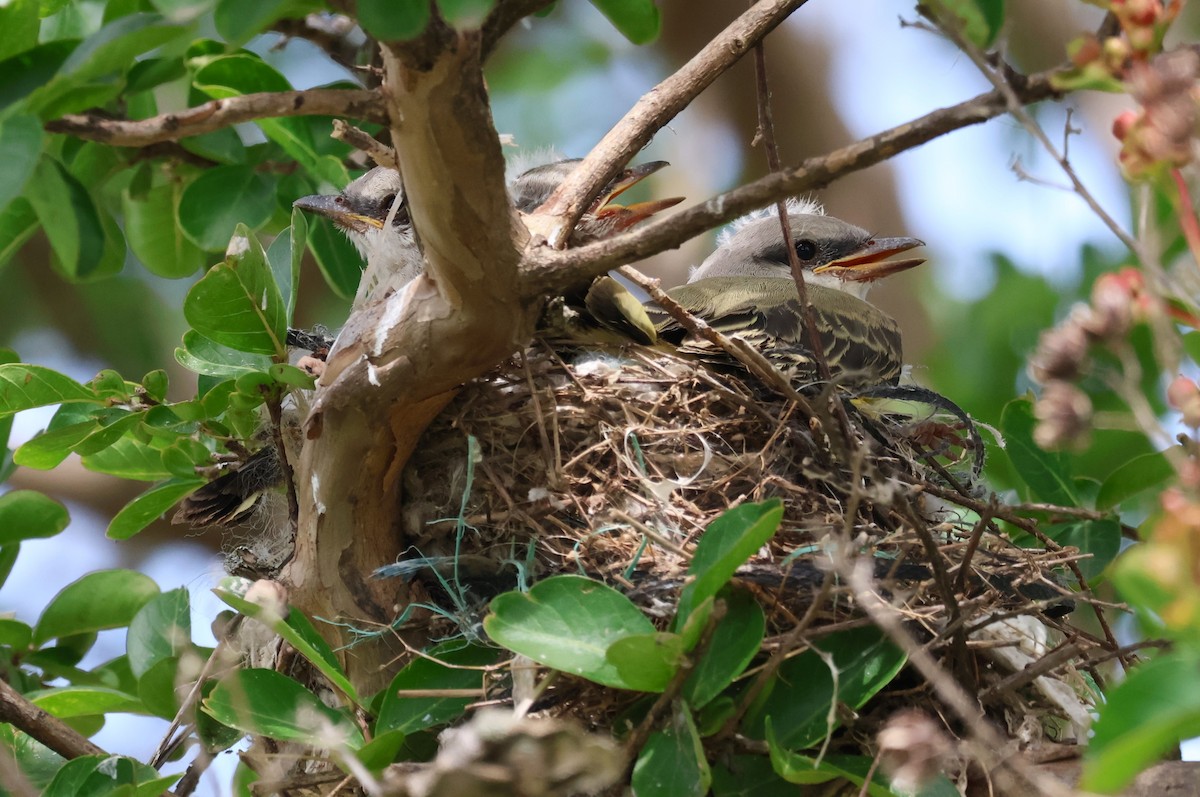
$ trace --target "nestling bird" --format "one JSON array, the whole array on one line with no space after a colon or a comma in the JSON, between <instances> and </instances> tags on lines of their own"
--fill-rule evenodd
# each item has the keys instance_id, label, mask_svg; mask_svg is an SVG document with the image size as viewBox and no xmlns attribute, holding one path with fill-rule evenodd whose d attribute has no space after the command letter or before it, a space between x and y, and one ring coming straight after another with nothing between
<instances>
[{"instance_id":1,"label":"nestling bird","mask_svg":"<svg viewBox=\"0 0 1200 797\"><path fill-rule=\"evenodd\" d=\"M328 218L348 236L367 262L354 305L401 288L422 273L424 262L410 216L400 174L391 168L375 167L347 185L338 195L309 195L296 200L293 206ZM243 521L253 512L263 494L279 484L283 476L275 445L266 445L181 501L172 522L193 525L228 525ZM662 160L624 170L604 190L578 224L571 241L581 244L623 231L659 211L681 202L681 198L644 202L622 207L611 200L666 165ZM509 185L509 193L518 211L529 214L543 204L579 161L559 160L526 170Z\"/></svg>"},{"instance_id":2,"label":"nestling bird","mask_svg":"<svg viewBox=\"0 0 1200 797\"><path fill-rule=\"evenodd\" d=\"M395 169L375 167L350 183L339 194L306 196L294 201L294 207L326 217L345 233L361 254L366 264L355 300L356 307L370 295L401 287L416 277L423 268L423 260L413 228L400 175Z\"/></svg>"},{"instance_id":3,"label":"nestling bird","mask_svg":"<svg viewBox=\"0 0 1200 797\"><path fill-rule=\"evenodd\" d=\"M737 225L731 237L701 264L686 284L670 292L671 298L721 332L745 337L794 381L812 382L819 378L798 294L788 261L788 247L794 250L805 273L806 292L832 379L849 386L866 386L899 382L903 361L901 336L896 322L864 298L874 281L924 263L920 258L889 259L893 255L924 245L918 238L881 238L838 218L794 211L789 215L792 241L784 241L778 217L772 214ZM685 350L701 353L712 350L707 341L688 340L674 319L658 311L660 338L680 340Z\"/></svg>"},{"instance_id":4,"label":"nestling bird","mask_svg":"<svg viewBox=\"0 0 1200 797\"><path fill-rule=\"evenodd\" d=\"M653 161L644 164L627 168L610 181L581 218L570 238L571 244L580 245L617 234L658 213L683 201L682 197L646 201L623 206L613 202L619 195L669 164L664 161ZM561 159L525 170L510 184L509 191L516 209L524 213L531 213L541 206L578 165L582 159Z\"/></svg>"},{"instance_id":5,"label":"nestling bird","mask_svg":"<svg viewBox=\"0 0 1200 797\"><path fill-rule=\"evenodd\" d=\"M842 220L816 213L814 206L794 205L789 213L792 241L785 241L776 214L751 216L734 225L732 234L693 273L688 283L667 292L670 297L720 333L741 337L753 345L795 383L806 384L820 379L805 322L805 315L789 265L788 249L793 248L803 268L808 300L833 381L853 388L897 383L901 375L903 358L900 332L895 320L864 299L873 281L923 263L921 258L887 259L924 244L913 237L883 238ZM676 344L681 351L707 359L728 360L727 355L706 340L689 336L674 318L653 304L645 308L659 339Z\"/></svg>"}]
</instances>

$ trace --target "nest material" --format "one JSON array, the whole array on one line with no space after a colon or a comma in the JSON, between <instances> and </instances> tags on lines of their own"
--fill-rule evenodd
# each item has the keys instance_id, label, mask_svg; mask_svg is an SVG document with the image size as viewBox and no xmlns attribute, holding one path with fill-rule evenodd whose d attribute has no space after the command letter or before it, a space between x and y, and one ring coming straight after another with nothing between
<instances>
[{"instance_id":1,"label":"nest material","mask_svg":"<svg viewBox=\"0 0 1200 797\"><path fill-rule=\"evenodd\" d=\"M792 403L766 393L747 376L716 373L694 362L635 346L604 354L575 352L537 342L522 354L466 387L426 432L404 474L403 524L416 574L427 563L456 560L458 584L448 584L449 570L417 577L435 599L439 590L456 590L458 612L472 593L480 613L493 593L557 573L580 572L620 587L655 617L671 618L693 546L708 523L735 504L779 497L786 509L778 534L738 572L737 580L756 594L769 618L768 634L784 634L810 606L825 577L823 550L831 540L852 541L860 556L871 557L880 591L902 611L917 634L944 654L957 644L957 669L966 657L981 688L1002 683L1016 667L1036 663L1051 646L988 617L1055 617L1070 611L1053 571L1070 559L1070 552L1018 548L966 510L928 498L927 489L966 491L958 479L969 480L971 452L950 461L929 456L911 418L865 415L831 389L812 403L827 409L842 401L851 432L843 440L835 406L820 424ZM1013 728L1035 715L1066 738L1082 738L1089 704L1074 670L1066 662L994 696L993 707ZM556 704L594 722L622 708L613 693L572 679L559 679ZM808 640L867 621L836 585L816 611ZM998 658L993 649L1023 646L1021 665ZM454 634L444 618L432 618L431 636ZM1093 639L1093 650L1103 656L1105 644Z\"/></svg>"}]
</instances>

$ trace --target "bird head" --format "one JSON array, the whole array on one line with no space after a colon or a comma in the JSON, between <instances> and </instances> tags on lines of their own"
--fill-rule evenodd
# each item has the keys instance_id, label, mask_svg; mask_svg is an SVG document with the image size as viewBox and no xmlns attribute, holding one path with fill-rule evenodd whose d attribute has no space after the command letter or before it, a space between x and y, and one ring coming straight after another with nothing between
<instances>
[{"instance_id":1,"label":"bird head","mask_svg":"<svg viewBox=\"0 0 1200 797\"><path fill-rule=\"evenodd\" d=\"M788 216L792 238L790 242L784 240L778 217L773 213L736 224L733 234L691 274L689 282L720 276L749 276L791 278L788 248L794 249L807 281L838 289L862 298L875 280L911 268L924 262L922 258L889 259L893 255L924 245L919 239L904 237L883 238L875 236L860 227L830 216L808 213L791 212Z\"/></svg>"},{"instance_id":2,"label":"bird head","mask_svg":"<svg viewBox=\"0 0 1200 797\"><path fill-rule=\"evenodd\" d=\"M584 214L577 226L572 238L573 243L580 244L601 239L621 232L659 212L683 201L682 196L623 205L613 202L619 195L669 164L664 161L654 161L625 169L610 181ZM509 189L515 208L523 213L531 213L541 206L578 165L581 159L561 159L526 170L511 183Z\"/></svg>"},{"instance_id":3,"label":"bird head","mask_svg":"<svg viewBox=\"0 0 1200 797\"><path fill-rule=\"evenodd\" d=\"M383 167L375 167L350 183L339 194L306 196L294 201L294 207L326 217L342 230L368 261L376 252L387 257L389 250L394 250L390 260L398 261L409 252L403 251L416 246L400 174L395 170Z\"/></svg>"}]
</instances>

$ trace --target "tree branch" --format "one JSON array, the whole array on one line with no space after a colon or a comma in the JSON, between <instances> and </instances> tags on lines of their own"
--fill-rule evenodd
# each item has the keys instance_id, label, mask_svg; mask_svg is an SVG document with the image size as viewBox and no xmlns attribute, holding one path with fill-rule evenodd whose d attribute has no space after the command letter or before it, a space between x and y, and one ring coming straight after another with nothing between
<instances>
[{"instance_id":1,"label":"tree branch","mask_svg":"<svg viewBox=\"0 0 1200 797\"><path fill-rule=\"evenodd\" d=\"M559 187L536 215L548 216L546 228L539 230L555 249L562 246L592 199L650 140L654 134L685 108L706 88L807 0L761 0L731 23L681 68L644 95L622 119L609 131Z\"/></svg>"},{"instance_id":2,"label":"tree branch","mask_svg":"<svg viewBox=\"0 0 1200 797\"><path fill-rule=\"evenodd\" d=\"M9 723L63 757L70 759L86 755L106 755L105 751L80 734L61 720L40 709L5 681L0 680L0 722Z\"/></svg>"},{"instance_id":3,"label":"tree branch","mask_svg":"<svg viewBox=\"0 0 1200 797\"><path fill-rule=\"evenodd\" d=\"M47 122L44 127L48 132L68 134L79 138L103 142L114 146L141 147L211 132L238 124L264 118L317 115L346 117L384 124L387 118L382 96L378 91L345 89L311 89L302 91L256 93L212 101L182 111L165 113L145 120L110 119L96 114L69 115Z\"/></svg>"},{"instance_id":4,"label":"tree branch","mask_svg":"<svg viewBox=\"0 0 1200 797\"><path fill-rule=\"evenodd\" d=\"M529 297L556 293L577 281L679 246L682 241L782 198L821 188L849 173L862 170L954 130L983 122L1008 111L1007 99L1000 91L992 91L850 144L821 157L807 159L798 166L762 178L659 221L650 221L631 233L561 252L542 248L527 255L523 291ZM1057 96L1049 71L1032 75L1011 89L1026 104Z\"/></svg>"}]
</instances>

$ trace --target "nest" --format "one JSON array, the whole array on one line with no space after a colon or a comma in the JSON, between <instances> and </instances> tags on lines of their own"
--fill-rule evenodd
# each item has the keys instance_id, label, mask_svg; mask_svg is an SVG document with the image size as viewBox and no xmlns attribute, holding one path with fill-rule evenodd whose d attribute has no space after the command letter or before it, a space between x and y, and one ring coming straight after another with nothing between
<instances>
[{"instance_id":1,"label":"nest","mask_svg":"<svg viewBox=\"0 0 1200 797\"><path fill-rule=\"evenodd\" d=\"M769 619L766 651L809 613L805 641L871 623L828 569L826 552L836 540L870 563L878 592L894 606L916 637L990 696L987 708L1016 735L1031 721L1050 736L1068 741L1084 738L1090 703L1070 662L1041 662L1073 605L1060 581L1072 551L1019 548L999 533L991 519L1005 514L971 492L971 451L962 452L964 435L940 452L931 448L927 419L866 412L832 388L810 399L821 415L812 418L795 403L768 394L747 374L715 372L697 363L636 346L596 354L537 341L523 353L467 386L428 429L404 473L403 531L412 545L402 569L429 593L418 597L446 607L446 615L421 615L432 638L453 636L473 626L494 593L558 573L581 573L618 587L663 623L673 615L692 547L714 517L743 502L781 498L785 512L778 534L739 571L735 580L756 595ZM551 709L604 727L636 697L562 676L552 690ZM870 705L885 707L927 702L934 714L943 714L933 689L897 680L889 689L910 691L891 700L886 691ZM1086 648L1102 659L1114 646L1089 636ZM842 738L874 732L870 720L862 717ZM1022 668L1030 673L1020 684L1008 680Z\"/></svg>"}]
</instances>

